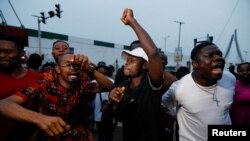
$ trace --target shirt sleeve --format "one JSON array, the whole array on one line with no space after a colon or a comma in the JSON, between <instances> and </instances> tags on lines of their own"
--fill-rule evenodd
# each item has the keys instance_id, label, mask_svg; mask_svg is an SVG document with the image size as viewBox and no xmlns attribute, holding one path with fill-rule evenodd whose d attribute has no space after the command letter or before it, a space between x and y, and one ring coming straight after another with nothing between
<instances>
[{"instance_id":1,"label":"shirt sleeve","mask_svg":"<svg viewBox=\"0 0 250 141\"><path fill-rule=\"evenodd\" d=\"M39 91L40 89L41 91L40 86L37 82L32 83L29 87L28 85L28 87L17 92L14 94L16 95L20 97L21 97L26 100L34 97L39 93Z\"/></svg>"},{"instance_id":2,"label":"shirt sleeve","mask_svg":"<svg viewBox=\"0 0 250 141\"><path fill-rule=\"evenodd\" d=\"M178 82L180 81L175 81L165 93L163 94L161 102L161 106L164 112L168 113L170 115L175 117L176 115L176 110L177 102L175 96L175 91L178 85Z\"/></svg>"}]
</instances>

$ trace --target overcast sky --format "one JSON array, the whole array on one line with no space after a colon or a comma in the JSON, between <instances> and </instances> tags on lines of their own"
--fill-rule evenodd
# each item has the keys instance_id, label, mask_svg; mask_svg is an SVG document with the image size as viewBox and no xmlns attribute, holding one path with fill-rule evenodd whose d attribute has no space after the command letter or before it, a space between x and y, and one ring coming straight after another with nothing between
<instances>
[{"instance_id":1,"label":"overcast sky","mask_svg":"<svg viewBox=\"0 0 250 141\"><path fill-rule=\"evenodd\" d=\"M55 17L47 19L47 24L41 24L41 30L51 32L73 36L109 42L119 44L129 45L131 41L136 39L134 32L120 21L124 8L130 8L134 10L134 16L138 21L147 31L155 42L158 47L169 52L173 52L178 45L179 24L173 21L179 21L184 22L181 27L181 36L180 45L183 49L184 54L189 55L194 44L193 38L197 38L203 41L208 34L214 37L214 41L219 47L225 53L234 30L237 29L238 40L243 58L250 62L250 49L249 45L250 37L250 0L10 0L22 23L27 28L38 29L37 19L31 15L40 16L40 12L45 12L47 17L49 11L55 10L55 4L60 4L63 13L61 18ZM0 0L0 8L3 13L6 20L9 25L20 26L18 21L7 0ZM234 41L227 62L238 63L239 61L236 51Z\"/></svg>"}]
</instances>

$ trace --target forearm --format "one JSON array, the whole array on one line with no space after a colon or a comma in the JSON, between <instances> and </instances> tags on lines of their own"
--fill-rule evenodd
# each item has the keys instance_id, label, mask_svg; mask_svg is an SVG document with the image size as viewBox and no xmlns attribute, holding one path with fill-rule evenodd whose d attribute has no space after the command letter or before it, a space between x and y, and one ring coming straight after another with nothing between
<instances>
[{"instance_id":1,"label":"forearm","mask_svg":"<svg viewBox=\"0 0 250 141\"><path fill-rule=\"evenodd\" d=\"M8 118L9 118L23 122L36 123L36 120L41 114L27 109L18 104L11 101L8 98L6 99L1 100L0 105L0 114Z\"/></svg>"},{"instance_id":2,"label":"forearm","mask_svg":"<svg viewBox=\"0 0 250 141\"><path fill-rule=\"evenodd\" d=\"M131 19L130 23L130 27L134 30L142 46L145 51L146 52L151 54L158 53L157 47L156 46L151 38L147 32L142 27L137 21L137 20L133 18L134 19Z\"/></svg>"},{"instance_id":3,"label":"forearm","mask_svg":"<svg viewBox=\"0 0 250 141\"><path fill-rule=\"evenodd\" d=\"M55 116L48 116L26 109L19 104L23 101L25 101L16 96L12 96L5 99L1 100L0 101L0 114L8 118L9 118L23 122L27 122L35 124L40 129L44 131L47 135L52 136L57 135L64 132L65 130L69 130L70 128L70 126L65 123L62 118Z\"/></svg>"},{"instance_id":4,"label":"forearm","mask_svg":"<svg viewBox=\"0 0 250 141\"><path fill-rule=\"evenodd\" d=\"M160 86L162 82L164 70L163 71L162 63L155 63L158 62L162 62L160 57L158 49L149 35L144 29L136 20L137 19L132 18L130 21L130 24L129 24L131 27L135 32L140 42L142 47L148 56L149 60L148 63L148 67L149 75L150 75L154 86Z\"/></svg>"},{"instance_id":5,"label":"forearm","mask_svg":"<svg viewBox=\"0 0 250 141\"><path fill-rule=\"evenodd\" d=\"M97 82L101 87L104 91L109 91L114 88L114 84L113 83L108 77L97 71L94 71L93 74L94 77Z\"/></svg>"}]
</instances>

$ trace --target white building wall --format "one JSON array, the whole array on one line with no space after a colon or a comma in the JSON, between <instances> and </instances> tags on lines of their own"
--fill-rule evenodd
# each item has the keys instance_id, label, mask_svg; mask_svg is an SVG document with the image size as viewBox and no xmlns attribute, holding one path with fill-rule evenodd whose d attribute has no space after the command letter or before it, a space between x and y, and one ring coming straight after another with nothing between
<instances>
[{"instance_id":1,"label":"white building wall","mask_svg":"<svg viewBox=\"0 0 250 141\"><path fill-rule=\"evenodd\" d=\"M108 65L114 65L115 67L119 67L125 63L125 62L121 57L121 53L124 48L124 45L116 44L114 44L114 48L111 47L94 45L94 40L90 40L90 39L68 36L68 42L71 48L74 48L74 53L77 54L83 54L87 56L90 60L90 61L94 63L98 63L100 61L104 61ZM52 45L55 40L57 39L53 39L41 38L41 54L43 54L45 58L43 63L50 62L54 61L52 55L51 56ZM37 37L29 36L29 47L26 47L26 53L28 57L31 53L39 53L39 41ZM167 51L168 61L168 65L166 66L176 66L176 62L174 62L174 53L168 52ZM185 66L187 65L187 61L190 61L189 56L183 56L183 58L182 62L179 62L179 66Z\"/></svg>"},{"instance_id":2,"label":"white building wall","mask_svg":"<svg viewBox=\"0 0 250 141\"><path fill-rule=\"evenodd\" d=\"M121 66L123 63L123 61L120 56L121 52L123 49L123 45L119 45L118 45L113 48L109 47L101 46L94 45L94 40L85 39L74 37L69 37L69 41L70 47L73 47L74 49L74 53L79 54L83 54L87 56L90 60L90 61L94 63L98 63L100 61L104 61L108 65L110 64L116 66L116 60L118 60L118 66ZM122 46L122 48L120 47Z\"/></svg>"}]
</instances>

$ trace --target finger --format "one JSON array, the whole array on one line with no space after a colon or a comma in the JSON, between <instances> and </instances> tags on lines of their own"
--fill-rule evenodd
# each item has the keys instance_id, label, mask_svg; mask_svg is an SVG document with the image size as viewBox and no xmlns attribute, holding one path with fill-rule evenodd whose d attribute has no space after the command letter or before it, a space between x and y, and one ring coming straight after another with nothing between
<instances>
[{"instance_id":1,"label":"finger","mask_svg":"<svg viewBox=\"0 0 250 141\"><path fill-rule=\"evenodd\" d=\"M52 136L54 135L52 131L50 130L49 126L47 126L44 124L38 124L39 129L46 133L47 135Z\"/></svg>"},{"instance_id":2,"label":"finger","mask_svg":"<svg viewBox=\"0 0 250 141\"><path fill-rule=\"evenodd\" d=\"M120 87L116 90L121 94L123 94L124 93L125 87Z\"/></svg>"},{"instance_id":3,"label":"finger","mask_svg":"<svg viewBox=\"0 0 250 141\"><path fill-rule=\"evenodd\" d=\"M120 102L121 99L123 95L124 94L120 92L118 88L116 92L115 90L115 94L113 96L114 101L119 102Z\"/></svg>"},{"instance_id":4,"label":"finger","mask_svg":"<svg viewBox=\"0 0 250 141\"><path fill-rule=\"evenodd\" d=\"M77 64L77 55L74 55L73 60L73 64Z\"/></svg>"},{"instance_id":5,"label":"finger","mask_svg":"<svg viewBox=\"0 0 250 141\"><path fill-rule=\"evenodd\" d=\"M124 85L121 89L124 94L125 89Z\"/></svg>"},{"instance_id":6,"label":"finger","mask_svg":"<svg viewBox=\"0 0 250 141\"><path fill-rule=\"evenodd\" d=\"M59 126L60 126L65 130L69 130L70 128L70 126L62 119L60 119L59 122Z\"/></svg>"},{"instance_id":7,"label":"finger","mask_svg":"<svg viewBox=\"0 0 250 141\"><path fill-rule=\"evenodd\" d=\"M86 56L82 55L79 55L79 59L78 60L80 64L84 59L82 59Z\"/></svg>"},{"instance_id":8,"label":"finger","mask_svg":"<svg viewBox=\"0 0 250 141\"><path fill-rule=\"evenodd\" d=\"M68 129L69 131L71 127L69 126L71 125L65 125L64 128L67 132Z\"/></svg>"},{"instance_id":9,"label":"finger","mask_svg":"<svg viewBox=\"0 0 250 141\"><path fill-rule=\"evenodd\" d=\"M78 55L77 62L77 66L81 69L82 68L81 64L82 60L82 55Z\"/></svg>"},{"instance_id":10,"label":"finger","mask_svg":"<svg viewBox=\"0 0 250 141\"><path fill-rule=\"evenodd\" d=\"M49 129L43 131L45 132L45 133L50 136L54 136L54 133Z\"/></svg>"},{"instance_id":11,"label":"finger","mask_svg":"<svg viewBox=\"0 0 250 141\"><path fill-rule=\"evenodd\" d=\"M123 13L123 16L124 18L127 12L127 8L126 8Z\"/></svg>"},{"instance_id":12,"label":"finger","mask_svg":"<svg viewBox=\"0 0 250 141\"><path fill-rule=\"evenodd\" d=\"M81 55L78 54L77 58L76 62L77 60L77 64L79 68L80 69L84 69L85 68L84 63L83 63L86 57L87 56Z\"/></svg>"},{"instance_id":13,"label":"finger","mask_svg":"<svg viewBox=\"0 0 250 141\"><path fill-rule=\"evenodd\" d=\"M79 64L79 60L80 56L81 55L78 54L74 55L74 62L75 64Z\"/></svg>"},{"instance_id":14,"label":"finger","mask_svg":"<svg viewBox=\"0 0 250 141\"><path fill-rule=\"evenodd\" d=\"M116 95L114 90L113 92L112 90L112 93L111 93L109 98L111 102L118 102L119 100Z\"/></svg>"},{"instance_id":15,"label":"finger","mask_svg":"<svg viewBox=\"0 0 250 141\"><path fill-rule=\"evenodd\" d=\"M59 131L53 124L50 128L50 130L53 134L54 135L58 135L59 133Z\"/></svg>"},{"instance_id":16,"label":"finger","mask_svg":"<svg viewBox=\"0 0 250 141\"><path fill-rule=\"evenodd\" d=\"M113 102L118 103L120 100L118 97L114 96L112 96L111 99Z\"/></svg>"},{"instance_id":17,"label":"finger","mask_svg":"<svg viewBox=\"0 0 250 141\"><path fill-rule=\"evenodd\" d=\"M74 63L74 56L69 60L71 62L69 63Z\"/></svg>"},{"instance_id":18,"label":"finger","mask_svg":"<svg viewBox=\"0 0 250 141\"><path fill-rule=\"evenodd\" d=\"M126 17L127 10L125 9L122 16L121 20L124 21L125 21Z\"/></svg>"},{"instance_id":19,"label":"finger","mask_svg":"<svg viewBox=\"0 0 250 141\"><path fill-rule=\"evenodd\" d=\"M55 127L58 131L60 133L64 132L65 128L64 130L64 125L63 127L60 123L56 123L55 126Z\"/></svg>"},{"instance_id":20,"label":"finger","mask_svg":"<svg viewBox=\"0 0 250 141\"><path fill-rule=\"evenodd\" d=\"M88 64L88 59L85 55L82 59L81 64L82 67L85 68L86 68L86 67Z\"/></svg>"}]
</instances>

